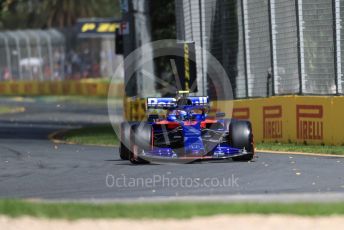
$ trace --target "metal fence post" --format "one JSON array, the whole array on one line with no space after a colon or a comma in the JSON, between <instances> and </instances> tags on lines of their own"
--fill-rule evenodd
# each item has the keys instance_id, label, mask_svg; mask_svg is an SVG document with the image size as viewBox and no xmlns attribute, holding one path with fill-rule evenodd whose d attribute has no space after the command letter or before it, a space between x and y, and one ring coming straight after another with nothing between
<instances>
[{"instance_id":1,"label":"metal fence post","mask_svg":"<svg viewBox=\"0 0 344 230\"><path fill-rule=\"evenodd\" d=\"M0 35L4 41L5 45L6 53L6 62L8 70L10 74L10 78L12 79L12 69L11 56L9 48L8 39L6 35L2 34L0 34Z\"/></svg>"},{"instance_id":2,"label":"metal fence post","mask_svg":"<svg viewBox=\"0 0 344 230\"><path fill-rule=\"evenodd\" d=\"M333 25L334 51L334 58L335 78L336 90L336 94L340 94L343 93L342 90L342 82L341 51L341 19L340 10L341 4L339 0L332 0L332 5Z\"/></svg>"},{"instance_id":3,"label":"metal fence post","mask_svg":"<svg viewBox=\"0 0 344 230\"><path fill-rule=\"evenodd\" d=\"M249 83L251 75L251 71L250 66L251 66L250 59L249 37L249 31L248 24L247 20L246 15L248 15L247 8L247 0L242 0L243 19L244 31L244 41L245 47L244 51L245 61L246 82L247 94L247 98L249 98L251 96L249 87Z\"/></svg>"},{"instance_id":4,"label":"metal fence post","mask_svg":"<svg viewBox=\"0 0 344 230\"><path fill-rule=\"evenodd\" d=\"M204 37L203 30L203 21L202 4L201 0L198 1L199 8L200 26L200 41L201 51L201 59L202 83L202 94L200 95L207 95L207 92L205 84L205 79L206 77L204 73L204 54L203 50L204 48L203 39L204 41L203 35Z\"/></svg>"},{"instance_id":5,"label":"metal fence post","mask_svg":"<svg viewBox=\"0 0 344 230\"><path fill-rule=\"evenodd\" d=\"M28 36L26 36L24 32L20 31L18 31L18 34L21 34L26 41L27 48L28 54L28 60L32 60L31 49L30 44L30 40ZM30 69L29 67L30 71L30 79L33 80L33 73L31 65L30 67L29 65Z\"/></svg>"},{"instance_id":6,"label":"metal fence post","mask_svg":"<svg viewBox=\"0 0 344 230\"><path fill-rule=\"evenodd\" d=\"M48 50L49 61L50 75L50 80L54 79L53 78L53 62L52 49L52 45L50 35L49 35L45 32L41 32L43 36L44 35L45 36L47 40Z\"/></svg>"},{"instance_id":7,"label":"metal fence post","mask_svg":"<svg viewBox=\"0 0 344 230\"><path fill-rule=\"evenodd\" d=\"M274 10L275 5L275 1L273 0L268 0L268 7L269 21L270 41L270 45L271 65L271 75L272 93L273 97L275 94L275 67L277 66L276 54L275 50L276 44L274 44L275 40L276 40L275 21L275 8ZM272 6L273 4L273 8Z\"/></svg>"},{"instance_id":8,"label":"metal fence post","mask_svg":"<svg viewBox=\"0 0 344 230\"><path fill-rule=\"evenodd\" d=\"M242 27L243 45L244 64L245 78L245 90L246 88L245 97L247 98L249 97L248 86L248 82L247 65L246 47L246 29L245 22L244 5L244 0L241 0L241 7L242 23Z\"/></svg>"},{"instance_id":9,"label":"metal fence post","mask_svg":"<svg viewBox=\"0 0 344 230\"><path fill-rule=\"evenodd\" d=\"M40 42L40 37L38 33L34 31L28 31L29 34L33 35L36 39L36 45L38 53L38 56L40 60L44 60L42 58L42 54ZM39 65L39 79L42 80L43 80L43 74L42 67L43 66Z\"/></svg>"},{"instance_id":10,"label":"metal fence post","mask_svg":"<svg viewBox=\"0 0 344 230\"><path fill-rule=\"evenodd\" d=\"M303 77L304 79L304 63L303 65L304 59L303 39L302 10L302 0L295 0L296 19L297 31L297 44L298 62L299 82L299 94L303 94L304 92ZM300 8L299 6L301 6L301 10ZM300 14L301 12L301 16Z\"/></svg>"},{"instance_id":11,"label":"metal fence post","mask_svg":"<svg viewBox=\"0 0 344 230\"><path fill-rule=\"evenodd\" d=\"M21 52L20 48L19 39L12 33L14 32L7 32L8 35L12 37L15 41L16 43L18 64L19 77L20 80L23 80L22 69L20 64L21 56Z\"/></svg>"}]
</instances>

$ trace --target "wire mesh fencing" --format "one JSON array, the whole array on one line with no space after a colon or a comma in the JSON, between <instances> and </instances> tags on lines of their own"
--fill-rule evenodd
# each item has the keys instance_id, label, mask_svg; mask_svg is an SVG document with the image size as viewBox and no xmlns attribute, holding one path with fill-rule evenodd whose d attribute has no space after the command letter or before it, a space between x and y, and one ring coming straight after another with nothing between
<instances>
[{"instance_id":1,"label":"wire mesh fencing","mask_svg":"<svg viewBox=\"0 0 344 230\"><path fill-rule=\"evenodd\" d=\"M72 28L67 28L61 31L53 29L45 30L27 30L5 31L0 31L0 81L42 81L65 80L76 80L92 78L105 78L110 79L115 74L117 66L123 61L122 55L115 54L115 41L114 36L96 37L79 37L77 32ZM123 72L117 78L123 80Z\"/></svg>"},{"instance_id":2,"label":"wire mesh fencing","mask_svg":"<svg viewBox=\"0 0 344 230\"><path fill-rule=\"evenodd\" d=\"M300 94L330 95L343 94L343 36L344 0L189 0L185 1L176 0L177 36L179 40L192 40L212 53L221 63L226 70L232 84L235 98L260 97L265 97L273 95ZM206 60L202 68L206 70L207 66ZM211 95L211 88L208 88L208 94ZM202 56L202 52L196 55ZM203 41L202 45L199 41Z\"/></svg>"},{"instance_id":3,"label":"wire mesh fencing","mask_svg":"<svg viewBox=\"0 0 344 230\"><path fill-rule=\"evenodd\" d=\"M34 30L12 31L8 31L0 32L0 66L1 80L57 80L64 79L64 68L65 46L65 40L63 35L56 30Z\"/></svg>"}]
</instances>

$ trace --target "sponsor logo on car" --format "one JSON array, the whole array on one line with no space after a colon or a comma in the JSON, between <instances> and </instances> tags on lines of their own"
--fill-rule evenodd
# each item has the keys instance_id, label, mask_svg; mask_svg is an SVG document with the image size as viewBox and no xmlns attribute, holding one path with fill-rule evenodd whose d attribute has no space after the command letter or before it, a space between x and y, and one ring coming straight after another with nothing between
<instances>
[{"instance_id":1,"label":"sponsor logo on car","mask_svg":"<svg viewBox=\"0 0 344 230\"><path fill-rule=\"evenodd\" d=\"M171 107L176 106L176 99L174 98L147 98L147 104L148 108L157 108L162 107L160 108L167 107Z\"/></svg>"}]
</instances>

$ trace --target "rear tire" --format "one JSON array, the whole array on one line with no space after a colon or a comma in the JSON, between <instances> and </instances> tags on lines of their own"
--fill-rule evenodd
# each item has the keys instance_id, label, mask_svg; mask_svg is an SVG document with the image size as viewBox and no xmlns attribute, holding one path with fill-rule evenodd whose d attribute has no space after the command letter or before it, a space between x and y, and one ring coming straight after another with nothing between
<instances>
[{"instance_id":1,"label":"rear tire","mask_svg":"<svg viewBox=\"0 0 344 230\"><path fill-rule=\"evenodd\" d=\"M122 143L121 142L119 153L120 151L120 156L121 160L129 160L130 153L131 153L129 149Z\"/></svg>"},{"instance_id":2,"label":"rear tire","mask_svg":"<svg viewBox=\"0 0 344 230\"><path fill-rule=\"evenodd\" d=\"M139 156L142 152L143 151L147 151L151 149L153 145L153 127L149 124L136 124L132 126L131 139L133 142L131 154L129 159L131 163L136 164L145 164L150 163Z\"/></svg>"},{"instance_id":3,"label":"rear tire","mask_svg":"<svg viewBox=\"0 0 344 230\"><path fill-rule=\"evenodd\" d=\"M250 161L253 159L254 155L254 145L252 127L251 123L249 121L239 120L231 120L230 124L229 125L229 141L231 146L235 148L245 149L248 153L244 155L236 157L232 157L233 161Z\"/></svg>"},{"instance_id":4,"label":"rear tire","mask_svg":"<svg viewBox=\"0 0 344 230\"><path fill-rule=\"evenodd\" d=\"M122 122L121 125L121 141L119 151L121 160L129 160L129 158L131 154L131 141L130 134L132 129L133 123Z\"/></svg>"}]
</instances>

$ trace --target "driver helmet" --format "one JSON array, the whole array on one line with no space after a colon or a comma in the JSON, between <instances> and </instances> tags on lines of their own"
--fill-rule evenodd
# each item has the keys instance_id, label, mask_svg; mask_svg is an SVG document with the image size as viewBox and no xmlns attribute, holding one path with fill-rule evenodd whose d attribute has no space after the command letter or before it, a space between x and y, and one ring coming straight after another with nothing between
<instances>
[{"instance_id":1,"label":"driver helmet","mask_svg":"<svg viewBox=\"0 0 344 230\"><path fill-rule=\"evenodd\" d=\"M186 120L187 118L187 112L183 111L184 110L180 110L178 111L179 119L182 120Z\"/></svg>"}]
</instances>

